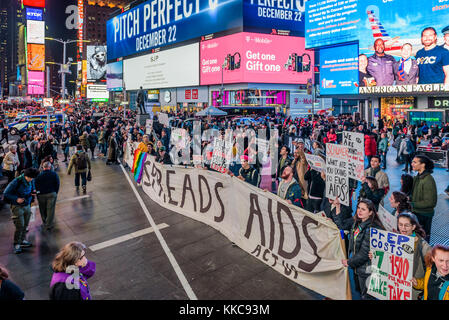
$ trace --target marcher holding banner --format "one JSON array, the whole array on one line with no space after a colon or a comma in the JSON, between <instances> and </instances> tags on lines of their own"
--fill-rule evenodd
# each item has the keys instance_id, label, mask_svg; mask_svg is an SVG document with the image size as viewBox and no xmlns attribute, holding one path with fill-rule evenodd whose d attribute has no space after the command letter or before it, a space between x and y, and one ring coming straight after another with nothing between
<instances>
[{"instance_id":1,"label":"marcher holding banner","mask_svg":"<svg viewBox=\"0 0 449 320\"><path fill-rule=\"evenodd\" d=\"M426 255L426 263L427 269L424 278L412 280L414 288L424 290L423 300L449 300L449 246L435 245L432 250Z\"/></svg>"},{"instance_id":2,"label":"marcher holding banner","mask_svg":"<svg viewBox=\"0 0 449 320\"><path fill-rule=\"evenodd\" d=\"M370 275L368 271L371 262L369 258L370 246L370 228L384 229L377 215L373 202L367 199L361 199L357 206L357 211L354 218L355 220L350 232L350 236L348 252L349 259L343 259L342 264L346 267L351 267L354 271L354 280L356 289L360 294L363 300L371 299L367 292L367 280Z\"/></svg>"}]
</instances>

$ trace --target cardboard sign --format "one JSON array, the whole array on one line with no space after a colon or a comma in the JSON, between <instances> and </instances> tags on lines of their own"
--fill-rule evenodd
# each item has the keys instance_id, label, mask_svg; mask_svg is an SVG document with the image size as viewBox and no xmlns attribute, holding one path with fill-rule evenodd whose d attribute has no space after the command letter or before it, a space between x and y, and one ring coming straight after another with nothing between
<instances>
[{"instance_id":1,"label":"cardboard sign","mask_svg":"<svg viewBox=\"0 0 449 320\"><path fill-rule=\"evenodd\" d=\"M349 181L347 165L348 163L348 147L341 145L326 143L326 182L325 180L326 187L326 197L330 199L334 200L338 197L341 204L349 206Z\"/></svg>"},{"instance_id":2,"label":"cardboard sign","mask_svg":"<svg viewBox=\"0 0 449 320\"><path fill-rule=\"evenodd\" d=\"M394 232L392 231L397 230L397 217L393 215L389 212L381 205L379 205L379 208L377 213L380 219L380 220L387 231Z\"/></svg>"},{"instance_id":3,"label":"cardboard sign","mask_svg":"<svg viewBox=\"0 0 449 320\"><path fill-rule=\"evenodd\" d=\"M226 173L229 167L230 161L230 153L229 146L233 147L232 144L226 144L225 139L221 138L214 138L212 157L210 167L212 169L222 173Z\"/></svg>"},{"instance_id":4,"label":"cardboard sign","mask_svg":"<svg viewBox=\"0 0 449 320\"><path fill-rule=\"evenodd\" d=\"M160 123L167 126L168 128L169 126L169 121L168 114L159 112L158 115L158 119Z\"/></svg>"},{"instance_id":5,"label":"cardboard sign","mask_svg":"<svg viewBox=\"0 0 449 320\"><path fill-rule=\"evenodd\" d=\"M355 179L360 181L364 175L364 156L365 158L364 149L364 134L360 133L345 131L343 133L342 145L347 146L348 148L348 174L349 178Z\"/></svg>"},{"instance_id":6,"label":"cardboard sign","mask_svg":"<svg viewBox=\"0 0 449 320\"><path fill-rule=\"evenodd\" d=\"M370 250L373 254L369 283L368 294L381 300L412 300L413 255L414 251L414 238L399 234L381 230L374 228L370 228Z\"/></svg>"},{"instance_id":7,"label":"cardboard sign","mask_svg":"<svg viewBox=\"0 0 449 320\"><path fill-rule=\"evenodd\" d=\"M146 133L147 135L151 135L153 126L153 120L151 119L147 119L146 122Z\"/></svg>"},{"instance_id":8,"label":"cardboard sign","mask_svg":"<svg viewBox=\"0 0 449 320\"><path fill-rule=\"evenodd\" d=\"M326 164L324 159L319 156L309 154L305 154L306 160L313 170L315 170L319 172L325 172L326 168Z\"/></svg>"}]
</instances>

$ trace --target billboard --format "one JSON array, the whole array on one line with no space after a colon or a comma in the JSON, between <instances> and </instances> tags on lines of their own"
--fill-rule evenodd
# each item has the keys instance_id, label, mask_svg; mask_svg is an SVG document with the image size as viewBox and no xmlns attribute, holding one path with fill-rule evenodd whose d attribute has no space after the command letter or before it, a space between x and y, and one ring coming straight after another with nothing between
<instances>
[{"instance_id":1,"label":"billboard","mask_svg":"<svg viewBox=\"0 0 449 320\"><path fill-rule=\"evenodd\" d=\"M45 21L27 20L27 43L44 44L45 38Z\"/></svg>"},{"instance_id":2,"label":"billboard","mask_svg":"<svg viewBox=\"0 0 449 320\"><path fill-rule=\"evenodd\" d=\"M161 0L157 1L146 1L107 21L106 27L107 31L108 60L131 55L137 53L187 40L197 38L201 36L235 28L241 28L243 24L242 13L242 0L186 0L182 1Z\"/></svg>"},{"instance_id":3,"label":"billboard","mask_svg":"<svg viewBox=\"0 0 449 320\"><path fill-rule=\"evenodd\" d=\"M322 95L341 94L358 94L359 71L358 70L358 45L355 44L323 49L320 50L320 92Z\"/></svg>"},{"instance_id":4,"label":"billboard","mask_svg":"<svg viewBox=\"0 0 449 320\"><path fill-rule=\"evenodd\" d=\"M44 93L45 82L44 79L44 72L34 71L28 71L28 94L31 95L43 95Z\"/></svg>"},{"instance_id":5,"label":"billboard","mask_svg":"<svg viewBox=\"0 0 449 320\"><path fill-rule=\"evenodd\" d=\"M332 1L310 0L306 2L305 34L306 42L306 48L311 48L347 42L358 40L358 28L360 24L359 6L361 1L355 0Z\"/></svg>"},{"instance_id":6,"label":"billboard","mask_svg":"<svg viewBox=\"0 0 449 320\"><path fill-rule=\"evenodd\" d=\"M45 0L23 0L23 5L26 6L36 7L43 8L45 7Z\"/></svg>"},{"instance_id":7,"label":"billboard","mask_svg":"<svg viewBox=\"0 0 449 320\"><path fill-rule=\"evenodd\" d=\"M300 36L304 36L304 18L305 4L306 0L301 0L271 1L249 0L243 0L244 30L252 32L262 32L266 30L286 31L289 35Z\"/></svg>"},{"instance_id":8,"label":"billboard","mask_svg":"<svg viewBox=\"0 0 449 320\"><path fill-rule=\"evenodd\" d=\"M123 65L124 75L124 81L127 90L137 90L141 86L146 89L191 86L195 86L199 85L199 43L192 44L172 49L125 60Z\"/></svg>"},{"instance_id":9,"label":"billboard","mask_svg":"<svg viewBox=\"0 0 449 320\"><path fill-rule=\"evenodd\" d=\"M444 36L443 31L448 29L449 23L449 6L440 6L439 0L424 1L396 0L392 2L387 2L380 0L373 0L368 3L359 2L359 10L362 16L359 31L359 60L361 76L360 83L360 93L364 94L381 93L404 93L449 91L449 35Z\"/></svg>"},{"instance_id":10,"label":"billboard","mask_svg":"<svg viewBox=\"0 0 449 320\"><path fill-rule=\"evenodd\" d=\"M107 64L107 89L110 91L122 91L123 89L123 61L120 61L116 62Z\"/></svg>"},{"instance_id":11,"label":"billboard","mask_svg":"<svg viewBox=\"0 0 449 320\"><path fill-rule=\"evenodd\" d=\"M87 89L86 98L89 99L108 99L109 97L109 93L107 90L107 86L105 85L93 85L89 84L88 86L87 84Z\"/></svg>"},{"instance_id":12,"label":"billboard","mask_svg":"<svg viewBox=\"0 0 449 320\"><path fill-rule=\"evenodd\" d=\"M97 81L106 79L107 65L106 61L106 57L107 47L105 46L87 46L86 50L87 60L87 80L93 80Z\"/></svg>"},{"instance_id":13,"label":"billboard","mask_svg":"<svg viewBox=\"0 0 449 320\"><path fill-rule=\"evenodd\" d=\"M26 19L29 20L33 20L42 21L43 19L43 10L34 8L26 8Z\"/></svg>"},{"instance_id":14,"label":"billboard","mask_svg":"<svg viewBox=\"0 0 449 320\"><path fill-rule=\"evenodd\" d=\"M229 83L250 82L265 83L306 84L308 79L313 78L314 52L304 49L304 38L252 33L243 32L219 38L201 42L201 85L221 84L222 78L221 68L226 59L226 66L223 71L223 83ZM299 71L299 60L308 71Z\"/></svg>"},{"instance_id":15,"label":"billboard","mask_svg":"<svg viewBox=\"0 0 449 320\"><path fill-rule=\"evenodd\" d=\"M37 71L44 71L45 67L45 45L37 44L28 44L27 47L27 55L28 57L27 62L27 66L28 70Z\"/></svg>"}]
</instances>

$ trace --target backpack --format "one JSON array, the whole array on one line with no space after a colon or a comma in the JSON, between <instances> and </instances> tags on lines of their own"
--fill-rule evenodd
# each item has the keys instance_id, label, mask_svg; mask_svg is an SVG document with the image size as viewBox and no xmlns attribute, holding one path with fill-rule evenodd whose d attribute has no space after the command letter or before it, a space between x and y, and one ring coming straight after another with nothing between
<instances>
[{"instance_id":1,"label":"backpack","mask_svg":"<svg viewBox=\"0 0 449 320\"><path fill-rule=\"evenodd\" d=\"M406 149L409 155L410 154L414 154L415 150L415 149L412 142L409 139L406 143Z\"/></svg>"},{"instance_id":2,"label":"backpack","mask_svg":"<svg viewBox=\"0 0 449 320\"><path fill-rule=\"evenodd\" d=\"M76 166L78 170L83 170L87 168L87 160L86 155L84 152L77 155L76 164Z\"/></svg>"}]
</instances>

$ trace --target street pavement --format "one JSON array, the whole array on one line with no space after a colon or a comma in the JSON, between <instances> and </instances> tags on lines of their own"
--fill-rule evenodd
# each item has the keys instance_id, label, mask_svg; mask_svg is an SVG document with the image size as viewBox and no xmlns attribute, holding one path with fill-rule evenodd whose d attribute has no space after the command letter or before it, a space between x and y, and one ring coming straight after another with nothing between
<instances>
[{"instance_id":1,"label":"street pavement","mask_svg":"<svg viewBox=\"0 0 449 320\"><path fill-rule=\"evenodd\" d=\"M159 241L120 166L106 166L103 159L94 159L92 163L93 181L88 183L87 194L76 192L72 176L66 174L66 164L62 163L58 172L61 179L61 186L56 207L57 231L45 234L40 229L41 221L38 213L34 222L30 223L28 238L35 245L18 255L13 253L12 242L14 229L7 204L0 211L0 262L10 270L12 279L24 290L26 299L47 300L52 273L51 263L56 253L69 241L81 241L87 246L86 257L97 263L97 272L89 281L93 299L135 300L188 299L184 284L179 279L172 264ZM149 199L141 189L136 189L164 239L193 293L198 299L239 300L255 299L274 300L315 300L323 297L291 281L231 243L228 239L211 227L166 209ZM440 196L438 203L440 214L434 218L440 223L437 227L439 237L432 237L431 241L448 241L449 199L443 192L449 180L449 173L444 169L437 168L434 174ZM402 166L398 166L395 161L395 149L388 153L388 172L392 190L398 190Z\"/></svg>"}]
</instances>

